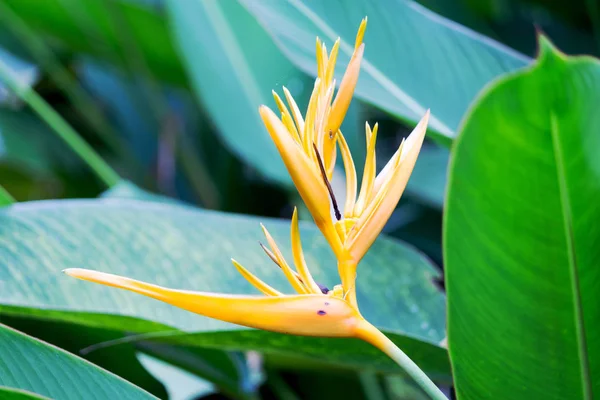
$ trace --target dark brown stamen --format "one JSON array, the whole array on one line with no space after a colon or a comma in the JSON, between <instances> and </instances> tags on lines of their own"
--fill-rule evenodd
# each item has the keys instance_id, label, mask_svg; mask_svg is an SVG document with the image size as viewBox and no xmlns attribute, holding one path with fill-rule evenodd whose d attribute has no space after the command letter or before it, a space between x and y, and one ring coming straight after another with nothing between
<instances>
[{"instance_id":1,"label":"dark brown stamen","mask_svg":"<svg viewBox=\"0 0 600 400\"><path fill-rule=\"evenodd\" d=\"M281 269L283 269L281 265L279 263L276 257L263 243L259 242L259 244L263 250L274 263ZM326 286L322 285L317 282L315 282L323 294L328 294L329 290ZM294 274L296 277L300 282L300 283L304 284L303 280L302 279L299 274L294 271Z\"/></svg>"},{"instance_id":2,"label":"dark brown stamen","mask_svg":"<svg viewBox=\"0 0 600 400\"><path fill-rule=\"evenodd\" d=\"M335 197L330 183L327 177L323 162L315 143L313 143L313 147L316 154L322 177L326 186L333 205L335 216L338 221L341 220L341 214L338 207L336 198Z\"/></svg>"},{"instance_id":3,"label":"dark brown stamen","mask_svg":"<svg viewBox=\"0 0 600 400\"><path fill-rule=\"evenodd\" d=\"M274 263L280 268L282 268L277 259L275 255L267 248L262 244L264 243L259 242L259 244L263 250Z\"/></svg>"}]
</instances>

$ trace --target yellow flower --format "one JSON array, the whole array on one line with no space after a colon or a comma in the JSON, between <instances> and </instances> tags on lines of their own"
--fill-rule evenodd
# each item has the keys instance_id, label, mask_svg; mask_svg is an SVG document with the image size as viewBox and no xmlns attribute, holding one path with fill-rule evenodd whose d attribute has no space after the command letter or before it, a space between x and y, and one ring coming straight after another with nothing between
<instances>
[{"instance_id":1,"label":"yellow flower","mask_svg":"<svg viewBox=\"0 0 600 400\"><path fill-rule=\"evenodd\" d=\"M277 332L307 336L334 337L361 337L362 333L371 329L355 307L349 304L338 290L329 291L315 282L306 264L299 234L297 211L294 210L291 229L292 253L296 270L292 269L286 261L274 240L264 226L261 225L271 250L261 244L266 253L281 269L298 294L292 295L283 294L261 280L233 259L233 263L242 276L266 296L251 296L208 293L170 289L120 276L91 270L74 268L63 270L67 275L80 279L135 292L201 315L244 326Z\"/></svg>"},{"instance_id":2,"label":"yellow flower","mask_svg":"<svg viewBox=\"0 0 600 400\"><path fill-rule=\"evenodd\" d=\"M329 57L324 45L317 39L317 68L318 74L305 117L303 118L296 103L287 89L283 88L289 109L275 92L275 100L281 115L281 120L266 106L260 106L259 112L305 204L336 255L343 288L352 304L356 305L354 284L357 265L379 234L395 208L405 188L418 156L426 131L429 113L425 115L411 134L402 144L380 173L376 177L376 164L375 147L378 128L377 124L372 128L366 123L367 154L360 191L357 196L357 174L346 140L339 128L347 110L357 81L364 48L362 41L366 25L366 17L359 27L353 55L332 105L332 100L335 84L333 73L339 46L339 39L335 43ZM336 144L339 144L346 176L346 199L343 208L338 204L330 185L336 158Z\"/></svg>"}]
</instances>

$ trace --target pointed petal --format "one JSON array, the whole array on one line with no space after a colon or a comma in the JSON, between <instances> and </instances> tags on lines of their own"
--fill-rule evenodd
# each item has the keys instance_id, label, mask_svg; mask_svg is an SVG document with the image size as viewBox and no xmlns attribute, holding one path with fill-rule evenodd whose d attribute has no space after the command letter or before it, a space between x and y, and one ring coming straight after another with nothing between
<instances>
[{"instance_id":1,"label":"pointed petal","mask_svg":"<svg viewBox=\"0 0 600 400\"><path fill-rule=\"evenodd\" d=\"M277 106L281 114L281 120L294 139L299 143L301 139L295 125L293 120L287 108L279 96L275 91L271 91L275 100Z\"/></svg>"},{"instance_id":2,"label":"pointed petal","mask_svg":"<svg viewBox=\"0 0 600 400\"><path fill-rule=\"evenodd\" d=\"M273 90L272 89L272 94L278 108L278 109L282 114L287 112L287 108L277 93Z\"/></svg>"},{"instance_id":3,"label":"pointed petal","mask_svg":"<svg viewBox=\"0 0 600 400\"><path fill-rule=\"evenodd\" d=\"M403 147L399 161L390 178L381 189L376 198L367 208L349 234L346 247L353 259L357 262L362 258L381 231L395 208L405 188L418 156L426 131L429 114L429 110L407 139Z\"/></svg>"},{"instance_id":4,"label":"pointed petal","mask_svg":"<svg viewBox=\"0 0 600 400\"><path fill-rule=\"evenodd\" d=\"M304 120L302 115L297 104L288 89L284 85L283 89L286 99L291 110L292 115L294 119L297 129L299 133L304 133Z\"/></svg>"},{"instance_id":5,"label":"pointed petal","mask_svg":"<svg viewBox=\"0 0 600 400\"><path fill-rule=\"evenodd\" d=\"M358 30L355 42L355 51L363 42L364 34L366 29L368 18L365 16L361 22L361 23Z\"/></svg>"},{"instance_id":6,"label":"pointed petal","mask_svg":"<svg viewBox=\"0 0 600 400\"><path fill-rule=\"evenodd\" d=\"M316 224L321 227L327 224L332 224L331 220L329 200L329 195L320 173L308 157L290 136L285 127L276 115L267 106L260 106L260 113L265 125L281 156L292 179L299 193L314 219ZM311 153L314 152L311 144Z\"/></svg>"},{"instance_id":7,"label":"pointed petal","mask_svg":"<svg viewBox=\"0 0 600 400\"><path fill-rule=\"evenodd\" d=\"M328 55L325 43L321 43L321 59L322 61L321 68L319 71L319 76L324 82L326 75L326 70L328 63ZM323 92L327 86L325 81L324 84L321 89L322 93Z\"/></svg>"},{"instance_id":8,"label":"pointed petal","mask_svg":"<svg viewBox=\"0 0 600 400\"><path fill-rule=\"evenodd\" d=\"M357 177L354 163L347 143L341 131L338 131L338 139L340 146L340 152L341 152L343 161L346 178L346 197L344 209L344 214L345 218L350 218L352 215L356 199L357 187Z\"/></svg>"},{"instance_id":9,"label":"pointed petal","mask_svg":"<svg viewBox=\"0 0 600 400\"><path fill-rule=\"evenodd\" d=\"M317 36L316 40L315 53L316 57L317 69L317 76L322 79L323 78L322 71L325 71L324 70L321 47L321 42L319 38Z\"/></svg>"},{"instance_id":10,"label":"pointed petal","mask_svg":"<svg viewBox=\"0 0 600 400\"><path fill-rule=\"evenodd\" d=\"M364 45L360 45L355 51L349 63L340 85L329 115L326 132L335 132L339 130L351 101L356 84L359 76L360 66L364 51Z\"/></svg>"},{"instance_id":11,"label":"pointed petal","mask_svg":"<svg viewBox=\"0 0 600 400\"><path fill-rule=\"evenodd\" d=\"M264 294L270 296L280 296L284 294L276 290L269 285L264 282L250 272L235 260L231 259L232 262L240 274L250 283L256 288Z\"/></svg>"},{"instance_id":12,"label":"pointed petal","mask_svg":"<svg viewBox=\"0 0 600 400\"><path fill-rule=\"evenodd\" d=\"M337 158L337 145L336 147L337 140L335 136L334 138L329 141L333 142L328 151L329 153L328 160L329 158L329 164L326 168L327 176L330 182L332 180L336 162Z\"/></svg>"},{"instance_id":13,"label":"pointed petal","mask_svg":"<svg viewBox=\"0 0 600 400\"><path fill-rule=\"evenodd\" d=\"M331 151L331 147L335 146L335 132L326 132L325 127L327 115L329 111L329 105L331 101L335 87L333 83L318 101L318 107L315 119L316 138L315 142L322 156L326 166L329 166L331 160L326 158Z\"/></svg>"},{"instance_id":14,"label":"pointed petal","mask_svg":"<svg viewBox=\"0 0 600 400\"><path fill-rule=\"evenodd\" d=\"M73 277L135 292L204 316L248 327L289 334L328 337L353 337L354 328L359 322L360 317L357 311L344 300L324 295L302 295L270 297L256 296L241 296L187 291L170 289L120 276L84 269L68 269L62 272Z\"/></svg>"},{"instance_id":15,"label":"pointed petal","mask_svg":"<svg viewBox=\"0 0 600 400\"><path fill-rule=\"evenodd\" d=\"M320 86L321 86L321 81L318 77L315 82L306 113L304 133L302 139L305 153L311 157L315 162L315 159L312 155L312 146L315 141L315 122L318 103Z\"/></svg>"},{"instance_id":16,"label":"pointed petal","mask_svg":"<svg viewBox=\"0 0 600 400\"><path fill-rule=\"evenodd\" d=\"M338 38L334 44L330 54L326 70L325 79L325 84L327 85L331 84L334 74L335 66L339 50L340 38Z\"/></svg>"},{"instance_id":17,"label":"pointed petal","mask_svg":"<svg viewBox=\"0 0 600 400\"><path fill-rule=\"evenodd\" d=\"M399 162L402 151L405 141L405 139L403 139L398 149L397 150L377 176L374 184L373 191L376 195L382 186L388 179L394 169Z\"/></svg>"},{"instance_id":18,"label":"pointed petal","mask_svg":"<svg viewBox=\"0 0 600 400\"><path fill-rule=\"evenodd\" d=\"M368 143L367 146L367 152L360 192L354 211L354 217L360 217L367 204L372 192L376 171L376 161L375 148L378 128L378 124L375 124L374 128L371 132L370 126L366 122L366 131Z\"/></svg>"},{"instance_id":19,"label":"pointed petal","mask_svg":"<svg viewBox=\"0 0 600 400\"><path fill-rule=\"evenodd\" d=\"M286 277L296 292L300 294L305 294L309 291L307 289L300 281L295 275L294 272L284 259L283 255L279 249L276 243L266 228L261 223L261 227L266 238L277 260L279 265L283 271Z\"/></svg>"},{"instance_id":20,"label":"pointed petal","mask_svg":"<svg viewBox=\"0 0 600 400\"><path fill-rule=\"evenodd\" d=\"M322 293L320 288L314 280L306 264L302 248L298 223L297 209L295 207L294 210L291 226L291 238L293 258L298 272L305 286L311 294L320 294Z\"/></svg>"}]
</instances>

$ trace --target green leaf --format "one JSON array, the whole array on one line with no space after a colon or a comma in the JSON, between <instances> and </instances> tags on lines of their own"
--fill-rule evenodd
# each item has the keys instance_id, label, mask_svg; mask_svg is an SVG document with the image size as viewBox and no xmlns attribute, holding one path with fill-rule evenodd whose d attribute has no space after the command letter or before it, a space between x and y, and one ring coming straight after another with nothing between
<instances>
[{"instance_id":1,"label":"green leaf","mask_svg":"<svg viewBox=\"0 0 600 400\"><path fill-rule=\"evenodd\" d=\"M497 81L482 94L469 112L457 141L451 164L444 235L446 278L449 308L449 346L459 399L505 398L516 399L590 399L600 393L600 305L597 298L600 276L598 261L600 257L599 235L600 161L596 153L600 146L600 114L596 111L600 100L600 61L587 57L567 57L553 49L547 39L540 38L541 53L535 66Z\"/></svg>"},{"instance_id":2,"label":"green leaf","mask_svg":"<svg viewBox=\"0 0 600 400\"><path fill-rule=\"evenodd\" d=\"M292 183L258 113L258 107L262 104L275 105L271 93L275 88L282 97L281 86L288 86L295 96L305 94L311 89L305 80L305 75L297 70L281 53L269 36L244 8L235 1L217 2L168 0L167 4L171 19L171 24L187 70L196 93L218 127L221 134L228 146L265 176L286 184Z\"/></svg>"},{"instance_id":3,"label":"green leaf","mask_svg":"<svg viewBox=\"0 0 600 400\"><path fill-rule=\"evenodd\" d=\"M47 344L0 324L0 386L24 390L38 394L58 400L66 399L115 399L119 398L136 399L156 399L155 397L118 377L90 363L53 346Z\"/></svg>"},{"instance_id":4,"label":"green leaf","mask_svg":"<svg viewBox=\"0 0 600 400\"><path fill-rule=\"evenodd\" d=\"M261 250L257 243L262 237L258 219L153 202L105 199L22 203L0 209L0 252L3 265L0 272L3 289L0 293L0 314L26 314L108 329L127 329L130 333L164 332L163 342L232 350L256 349L263 352L275 362L285 362L342 366L346 368L370 368L399 373L399 368L377 349L355 340L294 337L243 328L195 315L148 298L124 291L74 280L59 273L63 268L84 267L123 275L176 288L227 293L256 293L230 263L229 258L234 257L263 279L281 290L291 289L283 275ZM376 243L359 268L358 294L362 312L369 320L383 329L418 363L441 380L448 380L449 367L445 350L436 345L444 336L444 299L431 282L437 272L416 250L396 241L383 238ZM312 224L301 224L307 261L316 279L329 287L339 283L333 255L320 233ZM289 221L263 220L290 261Z\"/></svg>"},{"instance_id":5,"label":"green leaf","mask_svg":"<svg viewBox=\"0 0 600 400\"><path fill-rule=\"evenodd\" d=\"M16 389L12 389L4 387L0 387L0 398L7 400L48 400L48 398L40 396L30 392Z\"/></svg>"},{"instance_id":6,"label":"green leaf","mask_svg":"<svg viewBox=\"0 0 600 400\"><path fill-rule=\"evenodd\" d=\"M101 198L114 199L127 199L149 201L184 205L185 203L176 199L150 192L140 188L131 182L122 180L113 187L107 190L100 195Z\"/></svg>"},{"instance_id":7,"label":"green leaf","mask_svg":"<svg viewBox=\"0 0 600 400\"><path fill-rule=\"evenodd\" d=\"M488 81L502 73L525 65L529 59L499 43L433 13L412 1L390 0L346 3L315 0L270 0L258 1L240 0L244 5L274 37L286 55L303 70L314 75L316 70L314 38L315 34L329 42L329 47L338 36L342 39L336 76L338 83L353 50L355 36L361 19L367 15L369 22L365 36L366 49L356 93L358 97L405 121L416 123L424 114L426 109L431 108L430 129L437 139L447 144L451 142L460 118L475 95Z\"/></svg>"},{"instance_id":8,"label":"green leaf","mask_svg":"<svg viewBox=\"0 0 600 400\"><path fill-rule=\"evenodd\" d=\"M136 347L132 344L126 344L116 347L104 348L100 351L89 351L90 346L109 341L121 339L128 334L121 329L107 329L103 327L88 327L45 318L42 312L39 316L23 314L11 315L4 314L0 317L3 324L30 336L55 346L61 349L81 357L99 367L116 375L159 398L164 398L168 395L164 386L151 375L147 371L140 363L136 357Z\"/></svg>"}]
</instances>

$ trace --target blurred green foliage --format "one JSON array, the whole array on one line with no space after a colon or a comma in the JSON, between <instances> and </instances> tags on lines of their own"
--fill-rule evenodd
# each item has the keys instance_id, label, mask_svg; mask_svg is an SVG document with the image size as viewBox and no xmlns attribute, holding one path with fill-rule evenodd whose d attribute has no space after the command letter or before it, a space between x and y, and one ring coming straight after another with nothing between
<instances>
[{"instance_id":1,"label":"blurred green foliage","mask_svg":"<svg viewBox=\"0 0 600 400\"><path fill-rule=\"evenodd\" d=\"M489 125L488 110L473 110L476 95L499 76L530 64L537 51L536 31L546 33L565 54L600 55L600 7L596 1L518 0L453 0L324 2L313 0L0 0L0 66L15 79L0 83L0 205L38 200L85 198L89 200L26 204L1 209L0 322L32 336L23 336L0 324L0 336L22 344L18 354L0 341L0 398L35 398L9 388L21 388L54 398L81 398L91 388L72 378L69 388L59 388L49 374L25 370L7 380L5 360L25 359L37 349L50 358L49 370L84 362L37 340L44 340L85 358L135 384L139 389L111 375L100 398L110 398L112 389L122 398L149 397L139 387L161 398L192 398L175 390L185 373L203 381L196 398L274 399L317 398L420 399L424 395L379 353L355 343L298 338L212 325L210 321L138 300L135 304L107 290L64 282L58 271L72 265L130 270L159 282L163 272L173 286L244 293L249 287L227 264L230 256L251 260L265 277L276 274L252 243L258 235L256 216L289 218L299 199L256 111L259 104L275 105L269 94L286 86L305 109L315 76L314 39L317 34L330 46L338 35L343 40L335 77L341 78L361 17L368 16L365 58L354 101L342 128L359 167L364 157L364 121L379 122L378 167L382 167L427 108L433 109L430 132L405 194L384 231L389 238L378 242L361 267L359 295L367 313L449 391L452 384L446 350L437 344L445 335L443 261L454 262L447 275L455 289L471 278L474 287L448 310L457 322L471 302L484 302L473 294L497 277L489 256L502 250L480 246L473 266L453 253L461 246L474 246L482 234L462 228L471 218L460 218L458 206L481 212L480 220L491 210L478 190L495 199L497 208L519 209L496 180L509 184L512 178L496 172L502 160L490 161L498 143L511 134L522 140L528 126ZM332 259L311 228L307 228L309 255L320 278L331 284L336 283ZM101 179L85 158L73 152L73 143L59 138L70 127L119 180ZM455 164L452 179L460 196L450 200L444 259L442 252L442 228L449 160L456 146L464 156L464 164ZM487 381L463 377L462 398L486 398ZM456 374L465 373L461 363L473 361L458 343L452 359ZM530 109L515 110L509 94L501 117L517 121ZM465 331L487 319L485 310L465 317ZM107 373L89 364L84 365L90 383ZM529 174L539 167L515 156L513 162ZM272 222L284 244L288 223ZM582 141L598 126L580 122ZM480 167L488 161L497 175L482 177ZM471 273L483 264L489 267L483 281ZM531 366L531 382L548 372ZM484 305L495 310L507 304L487 299ZM593 358L589 380L598 376L597 358ZM51 109L59 125L48 126L48 114ZM504 358L506 352L491 351L485 356ZM500 372L489 369L487 380L497 379ZM519 269L524 262L518 258L510 268ZM565 348L558 341L551 343L557 352ZM459 193L467 183L478 187ZM207 210L246 215L228 216ZM89 353L79 354L80 350L95 345ZM461 345L475 349L465 337ZM476 116L467 124L464 115ZM509 148L506 158L518 152ZM529 354L517 345L518 354Z\"/></svg>"}]
</instances>

